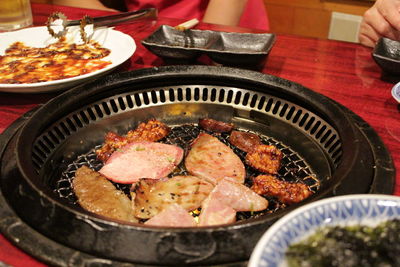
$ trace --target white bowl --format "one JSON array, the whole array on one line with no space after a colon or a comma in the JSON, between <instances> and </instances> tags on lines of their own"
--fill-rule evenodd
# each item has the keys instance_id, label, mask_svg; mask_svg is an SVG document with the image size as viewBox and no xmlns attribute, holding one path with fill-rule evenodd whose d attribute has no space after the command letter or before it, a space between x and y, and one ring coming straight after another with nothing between
<instances>
[{"instance_id":1,"label":"white bowl","mask_svg":"<svg viewBox=\"0 0 400 267\"><path fill-rule=\"evenodd\" d=\"M251 256L249 263L249 267L261 267L286 266L285 253L288 247L292 244L302 240L314 232L320 227L338 225L342 226L353 225L363 225L374 226L389 219L400 218L400 197L396 196L372 194L358 194L328 198L305 205L289 213L280 219L269 228L261 238L257 244Z\"/></svg>"}]
</instances>

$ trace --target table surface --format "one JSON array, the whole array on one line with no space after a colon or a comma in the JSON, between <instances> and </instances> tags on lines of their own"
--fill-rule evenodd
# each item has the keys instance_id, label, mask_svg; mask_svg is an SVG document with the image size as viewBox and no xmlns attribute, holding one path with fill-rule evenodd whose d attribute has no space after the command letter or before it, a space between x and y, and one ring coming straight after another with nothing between
<instances>
[{"instance_id":1,"label":"table surface","mask_svg":"<svg viewBox=\"0 0 400 267\"><path fill-rule=\"evenodd\" d=\"M365 120L378 134L391 154L396 169L400 169L400 105L391 97L391 89L394 84L394 80L383 75L371 56L371 50L358 44L329 40L324 40L285 35L277 35L277 39L265 65L260 71L299 83L306 87L330 98L345 106ZM174 26L184 21L177 19L160 18L156 21L150 21L116 26L116 29L130 35L136 40L137 50L127 63L125 69L130 70L165 65L163 60L152 54L140 44L140 40L146 37L158 27L163 24ZM46 102L58 94L13 94L0 92L0 134L24 113ZM107 12L42 4L32 4L34 19L34 25L43 25L51 12L60 11L66 14L69 19L79 19L87 14L92 16L109 14ZM0 236L0 266L2 261L13 266L44 266L44 264L26 254L8 241L4 236ZM207 24L200 23L196 28L223 31L248 32L258 33L258 30ZM394 194L400 196L400 172L397 172Z\"/></svg>"}]
</instances>

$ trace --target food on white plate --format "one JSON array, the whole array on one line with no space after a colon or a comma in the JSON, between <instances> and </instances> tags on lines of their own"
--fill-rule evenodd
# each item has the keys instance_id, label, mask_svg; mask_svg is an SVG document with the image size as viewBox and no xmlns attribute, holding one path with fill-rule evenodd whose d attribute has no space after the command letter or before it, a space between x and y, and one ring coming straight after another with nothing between
<instances>
[{"instance_id":1,"label":"food on white plate","mask_svg":"<svg viewBox=\"0 0 400 267\"><path fill-rule=\"evenodd\" d=\"M281 151L276 147L272 145L257 145L251 152L247 153L245 160L247 164L251 166L255 169L260 171L264 173L273 174L277 174L280 168L281 162L283 155Z\"/></svg>"},{"instance_id":2,"label":"food on white plate","mask_svg":"<svg viewBox=\"0 0 400 267\"><path fill-rule=\"evenodd\" d=\"M272 175L259 175L253 179L253 184L251 188L253 191L260 195L271 196L277 198L281 202L285 204L291 204L299 202L309 197L313 193L306 184L290 182L281 180Z\"/></svg>"},{"instance_id":3,"label":"food on white plate","mask_svg":"<svg viewBox=\"0 0 400 267\"><path fill-rule=\"evenodd\" d=\"M200 207L203 200L209 195L213 188L213 185L202 179L194 176L173 176L175 177L158 180L142 179L132 186L132 191L133 195L132 199L134 208L135 215L137 218L146 219L153 217L172 204L178 204L188 212L196 209Z\"/></svg>"},{"instance_id":4,"label":"food on white plate","mask_svg":"<svg viewBox=\"0 0 400 267\"><path fill-rule=\"evenodd\" d=\"M214 225L234 222L236 218L236 211L252 211L250 212L265 210L268 206L268 201L244 185L228 179L230 178L226 178L219 181L218 183L203 203L201 212L199 218L200 225Z\"/></svg>"},{"instance_id":5,"label":"food on white plate","mask_svg":"<svg viewBox=\"0 0 400 267\"><path fill-rule=\"evenodd\" d=\"M106 48L101 47L101 45L94 41L84 44L69 43L63 38L57 42L42 48L29 47L20 42L16 42L12 44L6 49L5 54L0 56L0 83L7 84L25 84L51 81L74 77L89 73L102 69L111 64L111 62L102 59L110 54L110 50Z\"/></svg>"},{"instance_id":6,"label":"food on white plate","mask_svg":"<svg viewBox=\"0 0 400 267\"><path fill-rule=\"evenodd\" d=\"M134 217L131 206L131 202L127 195L126 195L121 191L116 189L114 185L99 173L90 169L86 166L81 166L76 172L75 177L73 180L73 188L76 196L81 207L91 212L111 218L131 222L138 222L138 220Z\"/></svg>"},{"instance_id":7,"label":"food on white plate","mask_svg":"<svg viewBox=\"0 0 400 267\"><path fill-rule=\"evenodd\" d=\"M216 185L221 180L225 178L229 178L239 183L243 183L245 178L246 173L244 165L240 158L233 151L233 150L224 144L215 137L205 133L200 133L192 144L189 152L185 160L185 168L193 175L202 178Z\"/></svg>"},{"instance_id":8,"label":"food on white plate","mask_svg":"<svg viewBox=\"0 0 400 267\"><path fill-rule=\"evenodd\" d=\"M232 131L229 138L229 142L236 147L243 151L248 153L253 151L257 146L262 144L259 136L253 133L248 132L238 131L234 130L236 131Z\"/></svg>"},{"instance_id":9,"label":"food on white plate","mask_svg":"<svg viewBox=\"0 0 400 267\"><path fill-rule=\"evenodd\" d=\"M210 118L200 118L198 123L200 127L208 131L218 133L227 133L231 132L234 126L232 123L228 123L220 121L215 120Z\"/></svg>"},{"instance_id":10,"label":"food on white plate","mask_svg":"<svg viewBox=\"0 0 400 267\"><path fill-rule=\"evenodd\" d=\"M194 217L188 213L186 209L179 205L175 203L168 206L162 211L153 217L148 220L143 224L148 225L157 226L170 227L196 227L197 223Z\"/></svg>"},{"instance_id":11,"label":"food on white plate","mask_svg":"<svg viewBox=\"0 0 400 267\"><path fill-rule=\"evenodd\" d=\"M289 246L285 254L289 266L400 266L400 219L392 219L383 222L376 226L357 225L345 226L336 226L322 227L318 229L310 236L303 240Z\"/></svg>"},{"instance_id":12,"label":"food on white plate","mask_svg":"<svg viewBox=\"0 0 400 267\"><path fill-rule=\"evenodd\" d=\"M141 141L143 142L137 142L129 143L113 153L100 170L99 172L109 179L117 183L130 184L137 182L141 178L159 179L165 177L173 171L182 160L184 152L183 149L178 146L154 142Z\"/></svg>"},{"instance_id":13,"label":"food on white plate","mask_svg":"<svg viewBox=\"0 0 400 267\"><path fill-rule=\"evenodd\" d=\"M103 162L107 160L115 150L119 149L129 143L140 141L148 141L155 142L160 140L169 134L171 129L163 123L155 119L151 119L146 122L140 123L136 129L128 131L128 132L125 136L121 136L113 132L108 132L105 137L105 142L101 148L96 151L97 157Z\"/></svg>"}]
</instances>

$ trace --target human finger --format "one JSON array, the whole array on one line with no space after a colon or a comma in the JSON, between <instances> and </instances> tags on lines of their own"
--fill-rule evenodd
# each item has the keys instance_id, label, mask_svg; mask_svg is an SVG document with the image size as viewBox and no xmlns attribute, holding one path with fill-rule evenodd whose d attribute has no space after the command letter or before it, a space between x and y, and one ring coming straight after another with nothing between
<instances>
[{"instance_id":1,"label":"human finger","mask_svg":"<svg viewBox=\"0 0 400 267\"><path fill-rule=\"evenodd\" d=\"M397 31L400 31L400 1L392 1L387 0L383 1L380 1L378 5L376 5L376 9L379 14L389 23L391 27Z\"/></svg>"},{"instance_id":2,"label":"human finger","mask_svg":"<svg viewBox=\"0 0 400 267\"><path fill-rule=\"evenodd\" d=\"M374 47L380 36L371 26L367 24L363 21L363 22L360 27L359 34L359 40L361 44L370 47Z\"/></svg>"},{"instance_id":3,"label":"human finger","mask_svg":"<svg viewBox=\"0 0 400 267\"><path fill-rule=\"evenodd\" d=\"M394 28L392 26L379 11L377 8L372 8L366 12L363 18L363 25L367 25L370 26L363 29L363 30L367 32L371 35L373 35L378 34L378 38L381 36L389 38L395 40L397 40L400 36L399 32ZM373 31L372 33L371 29L372 27ZM378 39L374 37L373 39Z\"/></svg>"}]
</instances>

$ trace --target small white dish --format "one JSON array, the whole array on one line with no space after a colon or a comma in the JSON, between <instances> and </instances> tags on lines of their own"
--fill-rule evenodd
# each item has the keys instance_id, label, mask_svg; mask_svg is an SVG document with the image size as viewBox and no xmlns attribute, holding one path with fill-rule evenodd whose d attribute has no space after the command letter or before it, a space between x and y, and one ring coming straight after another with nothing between
<instances>
[{"instance_id":1,"label":"small white dish","mask_svg":"<svg viewBox=\"0 0 400 267\"><path fill-rule=\"evenodd\" d=\"M4 92L23 93L39 93L55 91L70 88L76 85L105 74L109 72L124 62L132 56L136 49L136 45L134 39L128 35L110 28L97 28L94 33L92 39L96 41L103 47L110 49L110 54L102 60L111 61L111 64L102 69L86 74L74 77L58 80L26 84L0 84L0 91ZM45 26L41 27L33 27L11 32L0 33L0 55L4 55L7 48L13 43L19 41L28 46L35 47L44 47L58 40L50 36ZM70 28L66 36L68 41L78 43L82 42L80 36L79 30L76 26L75 28Z\"/></svg>"},{"instance_id":2,"label":"small white dish","mask_svg":"<svg viewBox=\"0 0 400 267\"><path fill-rule=\"evenodd\" d=\"M400 103L400 82L398 83L394 86L393 87L391 92L394 99L399 103Z\"/></svg>"},{"instance_id":3,"label":"small white dish","mask_svg":"<svg viewBox=\"0 0 400 267\"><path fill-rule=\"evenodd\" d=\"M339 225L339 226L360 225L374 226L389 219L400 218L400 197L388 195L370 194L356 194L329 198L310 203L292 211L273 224L263 235L257 244L251 256L248 267L283 267L287 266L285 258L285 254L289 246L304 239L321 227Z\"/></svg>"}]
</instances>

